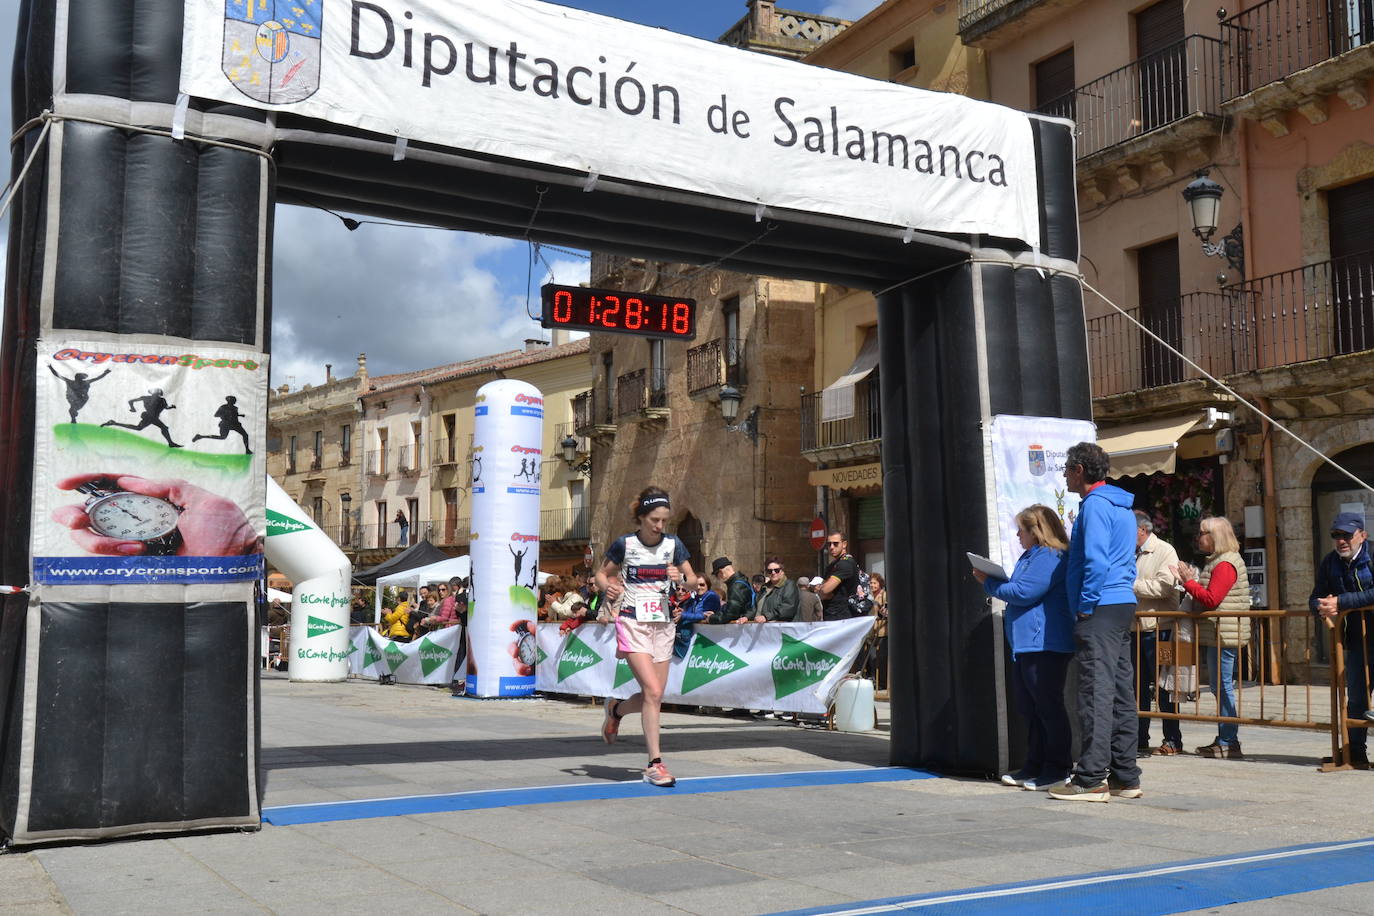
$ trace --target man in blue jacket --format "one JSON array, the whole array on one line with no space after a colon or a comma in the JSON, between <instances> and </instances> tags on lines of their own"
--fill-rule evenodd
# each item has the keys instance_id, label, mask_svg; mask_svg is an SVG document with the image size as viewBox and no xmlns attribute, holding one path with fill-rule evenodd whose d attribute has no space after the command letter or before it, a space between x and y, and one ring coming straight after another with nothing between
<instances>
[{"instance_id":1,"label":"man in blue jacket","mask_svg":"<svg viewBox=\"0 0 1374 916\"><path fill-rule=\"evenodd\" d=\"M1318 567L1315 583L1309 599L1309 607L1312 612L1328 619L1336 617L1338 612L1374 606L1374 564L1371 559L1364 519L1356 513L1340 512L1333 520L1330 531L1334 549L1325 556ZM1342 623L1348 716L1355 719L1370 718L1369 705L1370 688L1366 660L1374 657L1374 613L1366 611L1346 615ZM1349 762L1358 768L1368 768L1367 728L1350 728L1349 733Z\"/></svg>"},{"instance_id":2,"label":"man in blue jacket","mask_svg":"<svg viewBox=\"0 0 1374 916\"><path fill-rule=\"evenodd\" d=\"M1068 490L1082 497L1071 535L1065 577L1070 609L1076 616L1075 630L1081 746L1078 764L1069 782L1049 789L1052 798L1107 802L1111 796L1141 798L1140 770L1136 762L1137 718L1130 636L1137 604L1134 592L1136 531L1132 494L1104 482L1110 466L1108 454L1096 444L1083 442L1071 447L1066 454L1064 474Z\"/></svg>"}]
</instances>

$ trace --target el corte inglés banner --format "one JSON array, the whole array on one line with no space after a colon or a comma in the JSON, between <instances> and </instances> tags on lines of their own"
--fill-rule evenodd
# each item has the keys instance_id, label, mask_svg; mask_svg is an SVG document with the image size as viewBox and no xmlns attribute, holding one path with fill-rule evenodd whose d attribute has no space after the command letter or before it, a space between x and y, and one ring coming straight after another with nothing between
<instances>
[{"instance_id":1,"label":"el corte ingl\u00e9s banner","mask_svg":"<svg viewBox=\"0 0 1374 916\"><path fill-rule=\"evenodd\" d=\"M664 702L812 713L825 713L831 693L850 670L874 621L871 617L843 621L752 625L696 625L686 657L671 659ZM537 689L542 692L626 698L639 690L626 663L617 659L613 624L585 624L562 636L558 624L539 624L536 664Z\"/></svg>"}]
</instances>

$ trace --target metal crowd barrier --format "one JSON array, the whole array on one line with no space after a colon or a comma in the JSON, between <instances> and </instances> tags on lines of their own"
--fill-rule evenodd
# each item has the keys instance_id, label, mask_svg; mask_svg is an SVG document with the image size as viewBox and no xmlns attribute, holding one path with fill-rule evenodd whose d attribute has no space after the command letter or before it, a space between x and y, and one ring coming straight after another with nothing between
<instances>
[{"instance_id":1,"label":"metal crowd barrier","mask_svg":"<svg viewBox=\"0 0 1374 916\"><path fill-rule=\"evenodd\" d=\"M1351 769L1348 730L1371 723L1346 717L1345 656L1339 619L1329 623L1305 610L1252 609L1246 612L1137 612L1137 619L1154 619L1156 636L1153 671L1148 671L1151 702L1148 708L1140 709L1141 671L1145 664L1145 642L1140 631L1133 633L1136 705L1142 718L1271 727L1326 732L1331 739L1332 757L1323 760L1322 771ZM1238 649L1235 667L1236 710L1234 716L1221 716L1220 663L1203 678L1203 634L1211 629L1211 645ZM1220 646L1223 621L1237 621L1250 628L1246 645L1239 647ZM1365 639L1366 611L1342 612L1340 618L1351 616ZM1325 641L1331 642L1330 665L1323 664L1317 648ZM1371 682L1368 653L1363 654L1363 681L1366 691ZM1158 706L1165 691L1176 712L1163 712Z\"/></svg>"}]
</instances>

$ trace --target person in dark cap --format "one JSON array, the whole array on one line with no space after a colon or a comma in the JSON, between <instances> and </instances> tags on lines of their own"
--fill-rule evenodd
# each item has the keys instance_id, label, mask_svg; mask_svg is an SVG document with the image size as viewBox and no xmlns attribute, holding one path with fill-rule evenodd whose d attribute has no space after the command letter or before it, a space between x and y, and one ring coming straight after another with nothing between
<instances>
[{"instance_id":1,"label":"person in dark cap","mask_svg":"<svg viewBox=\"0 0 1374 916\"><path fill-rule=\"evenodd\" d=\"M1355 512L1340 512L1329 527L1334 549L1326 555L1318 566L1315 584L1309 599L1309 610L1331 622L1341 612L1374 606L1374 565L1371 561L1364 518ZM1341 637L1344 645L1348 717L1356 719L1371 719L1369 701L1370 691L1369 662L1374 659L1374 612L1365 610L1347 614L1341 622ZM1349 733L1349 762L1360 768L1368 768L1367 728L1350 728Z\"/></svg>"},{"instance_id":2,"label":"person in dark cap","mask_svg":"<svg viewBox=\"0 0 1374 916\"><path fill-rule=\"evenodd\" d=\"M704 622L715 624L735 623L752 616L754 596L748 577L736 570L729 558L721 556L715 559L712 564L712 572L719 579L725 583L726 599L722 607Z\"/></svg>"}]
</instances>

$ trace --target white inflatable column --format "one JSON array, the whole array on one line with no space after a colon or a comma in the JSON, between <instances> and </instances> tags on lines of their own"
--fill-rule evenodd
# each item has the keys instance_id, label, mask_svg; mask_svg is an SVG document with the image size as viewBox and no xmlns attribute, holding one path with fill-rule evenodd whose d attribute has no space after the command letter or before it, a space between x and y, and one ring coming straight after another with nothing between
<instances>
[{"instance_id":1,"label":"white inflatable column","mask_svg":"<svg viewBox=\"0 0 1374 916\"><path fill-rule=\"evenodd\" d=\"M469 609L469 659L466 693L480 697L526 697L535 691L537 601L535 591L538 575L543 421L542 392L528 383L507 379L485 384L478 392L475 405L471 531L471 605Z\"/></svg>"},{"instance_id":2,"label":"white inflatable column","mask_svg":"<svg viewBox=\"0 0 1374 916\"><path fill-rule=\"evenodd\" d=\"M293 581L289 666L290 681L320 682L343 681L348 675L350 596L352 565L340 549L270 476L267 481L267 532L265 555L268 562Z\"/></svg>"}]
</instances>

